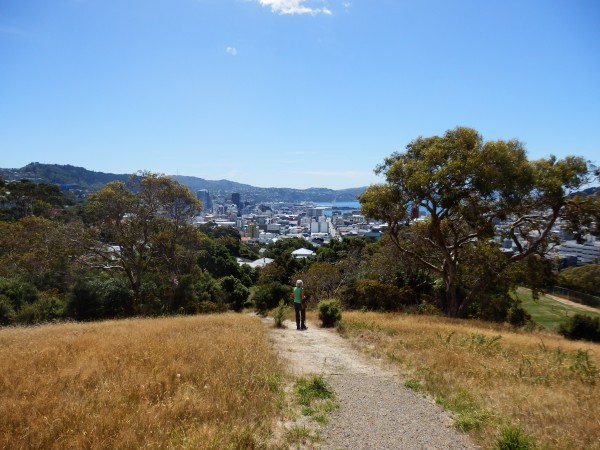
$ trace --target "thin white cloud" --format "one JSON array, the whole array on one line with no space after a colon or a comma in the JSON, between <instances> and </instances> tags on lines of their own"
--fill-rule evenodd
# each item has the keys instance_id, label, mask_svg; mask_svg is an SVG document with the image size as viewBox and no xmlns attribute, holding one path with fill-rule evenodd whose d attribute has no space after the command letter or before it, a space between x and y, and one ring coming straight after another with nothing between
<instances>
[{"instance_id":1,"label":"thin white cloud","mask_svg":"<svg viewBox=\"0 0 600 450\"><path fill-rule=\"evenodd\" d=\"M307 0L258 0L262 6L270 7L273 12L282 15L304 14L315 15L319 14L332 15L332 11L323 6L324 7L317 8L306 6Z\"/></svg>"},{"instance_id":2,"label":"thin white cloud","mask_svg":"<svg viewBox=\"0 0 600 450\"><path fill-rule=\"evenodd\" d=\"M225 52L232 56L236 56L238 53L237 49L234 47L226 47Z\"/></svg>"}]
</instances>

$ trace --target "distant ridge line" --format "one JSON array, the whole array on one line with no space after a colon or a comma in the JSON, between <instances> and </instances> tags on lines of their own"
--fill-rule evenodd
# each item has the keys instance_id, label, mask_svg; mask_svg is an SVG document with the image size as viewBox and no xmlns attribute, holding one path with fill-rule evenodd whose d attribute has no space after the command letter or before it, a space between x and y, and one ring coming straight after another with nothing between
<instances>
[{"instance_id":1,"label":"distant ridge line","mask_svg":"<svg viewBox=\"0 0 600 450\"><path fill-rule=\"evenodd\" d=\"M335 201L340 202L356 200L356 196L364 191L366 187L361 187L336 190L325 188L314 188L302 189L269 187L263 188L224 179L220 180L207 180L199 177L182 175L167 175L195 191L206 189L215 194L224 195L233 192L238 192L248 198L257 201L307 201L322 202ZM71 165L50 164L34 162L18 169L0 168L0 177L8 181L17 181L23 179L39 182L44 182L62 185L78 185L83 189L94 191L100 189L107 183L111 181L126 181L131 174L118 174L92 171L85 168Z\"/></svg>"}]
</instances>

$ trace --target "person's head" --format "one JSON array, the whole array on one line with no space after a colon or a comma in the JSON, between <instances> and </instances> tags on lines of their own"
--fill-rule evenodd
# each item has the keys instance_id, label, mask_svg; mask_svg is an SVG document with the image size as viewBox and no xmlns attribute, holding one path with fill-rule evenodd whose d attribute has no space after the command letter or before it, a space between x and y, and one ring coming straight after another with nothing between
<instances>
[{"instance_id":1,"label":"person's head","mask_svg":"<svg viewBox=\"0 0 600 450\"><path fill-rule=\"evenodd\" d=\"M299 287L303 287L303 281L301 280L297 280L296 282L296 286Z\"/></svg>"}]
</instances>

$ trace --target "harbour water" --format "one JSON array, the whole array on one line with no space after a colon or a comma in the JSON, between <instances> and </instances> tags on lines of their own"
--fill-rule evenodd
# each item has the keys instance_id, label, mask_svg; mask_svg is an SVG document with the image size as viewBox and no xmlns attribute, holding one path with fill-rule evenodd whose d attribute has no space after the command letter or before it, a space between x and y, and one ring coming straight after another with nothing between
<instances>
[{"instance_id":1,"label":"harbour water","mask_svg":"<svg viewBox=\"0 0 600 450\"><path fill-rule=\"evenodd\" d=\"M324 202L317 202L315 206L328 208L324 211L326 216L331 216L333 211L335 210L348 212L355 211L360 211L361 207L360 202L356 201L351 202L332 202L328 203Z\"/></svg>"}]
</instances>

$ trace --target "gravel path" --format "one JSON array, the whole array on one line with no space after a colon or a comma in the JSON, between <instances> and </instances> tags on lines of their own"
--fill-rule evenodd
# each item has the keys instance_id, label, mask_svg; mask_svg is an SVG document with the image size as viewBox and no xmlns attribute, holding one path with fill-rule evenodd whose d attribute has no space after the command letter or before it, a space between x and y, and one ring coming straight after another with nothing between
<instances>
[{"instance_id":1,"label":"gravel path","mask_svg":"<svg viewBox=\"0 0 600 450\"><path fill-rule=\"evenodd\" d=\"M394 374L377 361L366 359L334 331L319 328L316 324L310 322L308 331L297 331L294 324L286 321L287 329L271 328L270 339L282 358L287 360L294 375L322 374L335 391L336 399L340 406L336 412L331 413L330 422L322 431L322 440L316 448L324 450L349 449L357 450L402 449L478 449L468 439L453 428L451 417L431 400L403 386Z\"/></svg>"}]
</instances>

